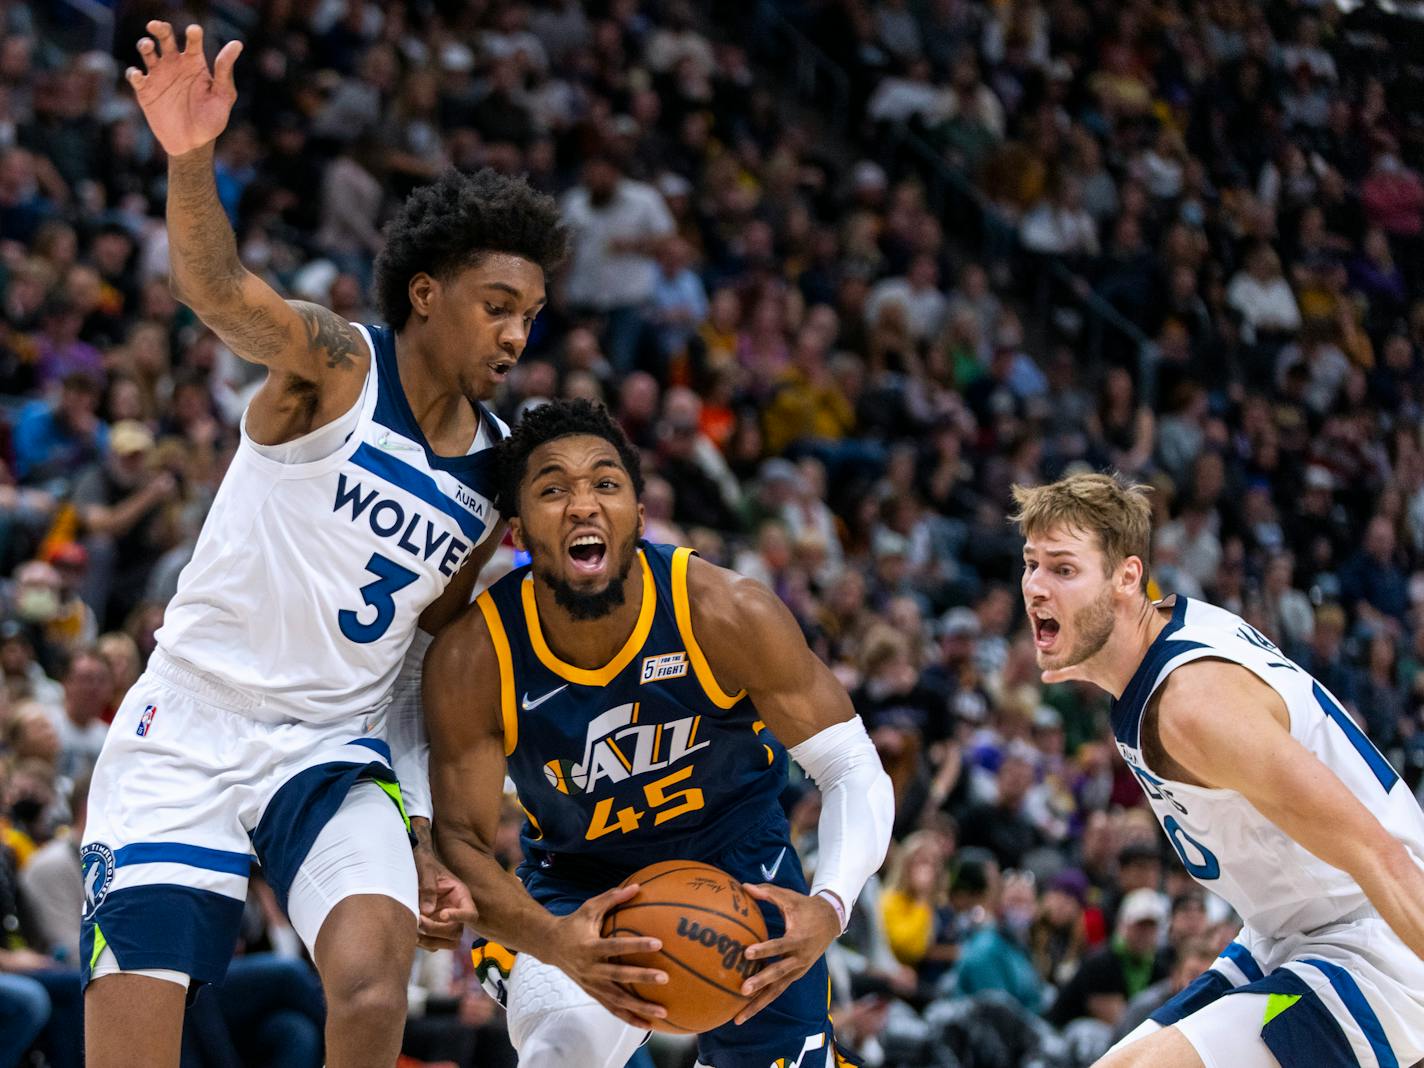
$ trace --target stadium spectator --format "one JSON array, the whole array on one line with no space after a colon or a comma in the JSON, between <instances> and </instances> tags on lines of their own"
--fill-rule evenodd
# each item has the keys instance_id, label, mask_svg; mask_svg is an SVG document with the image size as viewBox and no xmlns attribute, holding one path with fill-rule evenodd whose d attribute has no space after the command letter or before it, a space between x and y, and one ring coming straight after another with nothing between
<instances>
[{"instance_id":1,"label":"stadium spectator","mask_svg":"<svg viewBox=\"0 0 1424 1068\"><path fill-rule=\"evenodd\" d=\"M1139 788L1116 757L1106 701L1075 686L1042 686L1025 651L1013 588L1019 545L1004 523L1009 484L1111 465L1154 487L1154 592L1204 596L1236 609L1341 699L1417 791L1424 791L1424 445L1424 236L1418 95L1367 41L1410 42L1411 17L1378 9L1215 7L1156 0L1133 12L1076 3L858 0L807 11L790 1L730 13L703 5L498 0L434 13L419 6L322 5L248 23L237 114L218 152L220 185L247 265L286 295L310 297L369 322L371 263L396 198L445 166L498 168L562 198L577 248L496 408L507 421L547 396L603 396L646 457L649 536L680 539L773 585L854 696L898 788L897 838L934 834L954 880L941 949L959 946L966 985L1045 1005L1096 948L1110 954L1133 892L1180 893L1146 832ZM122 17L110 58L40 3L8 4L0 41L0 388L1 764L27 795L6 839L61 866L68 787L69 657L97 679L84 730L92 735L142 666L261 377L230 356L168 293L162 161L119 78L140 28ZM927 1064L961 1037L954 1012L995 1013L954 980L918 991L875 936L855 941L873 963L836 973L837 1022L886 1063ZM501 1018L461 974L435 974L408 1052L496 1063ZM1233 933L1190 901L1171 913L1170 943L1204 960L1187 929ZM1107 1034L1101 1022L1062 1047L1035 1047L1052 1068L1080 1068ZM30 1005L30 1031L50 1017L33 985L0 965L0 1003ZM975 842L1039 873L999 887ZM809 36L845 77L802 63L794 34ZM1131 1003L1140 1012L1190 977L1179 968ZM99 630L113 688L103 702L89 646ZM880 916L885 901L866 891L848 939ZM23 1031L4 1019L0 1064ZM260 998L236 1029L263 1031ZM231 34L218 11L205 24L210 39Z\"/></svg>"}]
</instances>

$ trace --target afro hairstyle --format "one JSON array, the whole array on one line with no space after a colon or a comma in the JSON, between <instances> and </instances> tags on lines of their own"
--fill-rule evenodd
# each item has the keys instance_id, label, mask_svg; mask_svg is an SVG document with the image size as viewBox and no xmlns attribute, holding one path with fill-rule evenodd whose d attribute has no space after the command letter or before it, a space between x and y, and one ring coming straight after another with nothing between
<instances>
[{"instance_id":1,"label":"afro hairstyle","mask_svg":"<svg viewBox=\"0 0 1424 1068\"><path fill-rule=\"evenodd\" d=\"M527 472L529 458L536 449L547 442L572 435L589 435L605 439L616 449L620 461L631 479L636 496L641 500L644 484L640 455L604 406L585 399L553 401L528 410L510 435L498 445L498 485L496 507L506 519L518 515L519 490Z\"/></svg>"},{"instance_id":2,"label":"afro hairstyle","mask_svg":"<svg viewBox=\"0 0 1424 1068\"><path fill-rule=\"evenodd\" d=\"M380 311L393 330L403 329L410 316L409 282L420 271L441 279L478 264L489 253L503 253L527 259L548 274L565 258L568 237L554 199L531 188L523 179L506 177L486 168L471 175L452 170L412 193L386 231L385 245L375 261L375 292Z\"/></svg>"}]
</instances>

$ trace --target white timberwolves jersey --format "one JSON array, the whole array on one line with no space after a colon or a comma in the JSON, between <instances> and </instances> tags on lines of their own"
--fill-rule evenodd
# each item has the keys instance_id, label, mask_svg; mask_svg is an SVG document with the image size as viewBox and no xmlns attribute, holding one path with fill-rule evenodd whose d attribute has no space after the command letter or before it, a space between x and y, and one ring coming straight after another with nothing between
<instances>
[{"instance_id":1,"label":"white timberwolves jersey","mask_svg":"<svg viewBox=\"0 0 1424 1068\"><path fill-rule=\"evenodd\" d=\"M1253 931L1267 938L1279 938L1336 923L1370 908L1366 896L1350 875L1325 863L1294 842L1235 791L1203 788L1167 780L1148 766L1140 747L1139 735L1143 711L1171 671L1196 659L1215 658L1242 664L1278 692L1288 709L1291 735L1325 764L1413 855L1417 863L1424 864L1424 815L1405 784L1337 701L1321 684L1284 656L1276 646L1238 616L1204 602L1176 596L1171 620L1153 643L1120 699L1113 704L1112 723L1120 752L1141 783L1173 847L1189 872L1203 885L1229 902Z\"/></svg>"},{"instance_id":2,"label":"white timberwolves jersey","mask_svg":"<svg viewBox=\"0 0 1424 1068\"><path fill-rule=\"evenodd\" d=\"M469 455L443 458L431 452L400 386L393 333L383 326L360 327L373 353L361 399L351 413L293 443L272 447L257 446L244 431L156 639L164 651L259 697L276 714L314 723L333 723L380 706L394 682L422 611L440 595L473 548L496 526L493 445L506 431L486 409Z\"/></svg>"}]
</instances>

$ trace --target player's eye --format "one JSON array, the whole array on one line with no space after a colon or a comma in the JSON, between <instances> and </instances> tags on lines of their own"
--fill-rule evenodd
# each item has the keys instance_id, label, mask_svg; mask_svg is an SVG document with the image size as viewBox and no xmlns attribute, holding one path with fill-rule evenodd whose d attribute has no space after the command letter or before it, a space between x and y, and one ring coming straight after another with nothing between
<instances>
[{"instance_id":1,"label":"player's eye","mask_svg":"<svg viewBox=\"0 0 1424 1068\"><path fill-rule=\"evenodd\" d=\"M486 303L485 307L488 314L492 316L499 316L504 314L505 309L494 304Z\"/></svg>"},{"instance_id":2,"label":"player's eye","mask_svg":"<svg viewBox=\"0 0 1424 1068\"><path fill-rule=\"evenodd\" d=\"M1058 570L1058 574L1063 577L1070 577L1072 573L1072 569L1068 567L1060 567Z\"/></svg>"},{"instance_id":3,"label":"player's eye","mask_svg":"<svg viewBox=\"0 0 1424 1068\"><path fill-rule=\"evenodd\" d=\"M612 490L618 488L619 484L616 480L610 479L604 479L597 482L597 487L601 489L607 489Z\"/></svg>"}]
</instances>

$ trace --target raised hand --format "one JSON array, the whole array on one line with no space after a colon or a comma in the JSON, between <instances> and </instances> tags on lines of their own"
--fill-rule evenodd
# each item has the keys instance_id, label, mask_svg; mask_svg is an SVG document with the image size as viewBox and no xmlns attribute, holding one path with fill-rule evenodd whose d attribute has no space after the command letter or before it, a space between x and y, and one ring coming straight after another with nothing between
<instances>
[{"instance_id":1,"label":"raised hand","mask_svg":"<svg viewBox=\"0 0 1424 1068\"><path fill-rule=\"evenodd\" d=\"M243 45L238 41L229 42L219 51L211 72L203 51L203 32L198 25L188 25L182 52L170 23L154 20L145 27L154 36L141 39L137 46L147 73L130 66L125 76L136 92L138 102L153 133L169 156L178 156L211 143L225 129L236 94L232 70Z\"/></svg>"}]
</instances>

